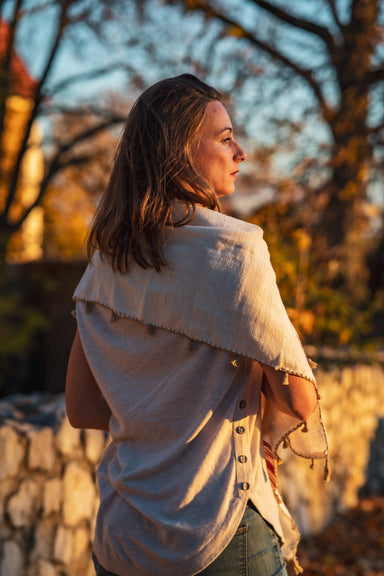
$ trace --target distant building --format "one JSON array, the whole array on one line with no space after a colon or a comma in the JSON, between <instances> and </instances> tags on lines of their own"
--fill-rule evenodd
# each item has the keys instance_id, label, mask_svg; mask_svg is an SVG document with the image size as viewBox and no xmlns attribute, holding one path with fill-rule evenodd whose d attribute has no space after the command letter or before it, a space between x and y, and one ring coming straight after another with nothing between
<instances>
[{"instance_id":1,"label":"distant building","mask_svg":"<svg viewBox=\"0 0 384 576\"><path fill-rule=\"evenodd\" d=\"M3 175L3 180L0 184L0 209L4 209L7 189L13 171L21 142L23 138L25 127L33 107L33 100L37 84L31 76L19 55L15 53L11 55L9 86L5 85L4 78L1 79L7 53L10 31L8 23L0 20L0 98L6 98L6 113L2 144L2 151L1 168ZM24 156L22 165L21 176L15 200L12 204L11 220L16 221L26 208L31 205L37 196L44 169L44 163L41 145L42 135L38 127L34 125L28 143L28 149ZM43 254L43 224L44 216L42 207L35 207L22 226L21 230L16 233L10 243L7 259L13 262L22 262L40 259Z\"/></svg>"}]
</instances>

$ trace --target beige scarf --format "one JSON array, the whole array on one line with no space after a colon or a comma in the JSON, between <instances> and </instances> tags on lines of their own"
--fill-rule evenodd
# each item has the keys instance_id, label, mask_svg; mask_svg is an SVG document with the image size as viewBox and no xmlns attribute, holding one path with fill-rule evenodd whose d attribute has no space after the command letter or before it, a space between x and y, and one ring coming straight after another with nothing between
<instances>
[{"instance_id":1,"label":"beige scarf","mask_svg":"<svg viewBox=\"0 0 384 576\"><path fill-rule=\"evenodd\" d=\"M290 374L301 376L317 386L310 365L296 332L288 317L280 296L261 228L198 206L191 224L170 229L165 250L165 255L169 265L160 272L135 266L126 274L114 273L107 259L95 254L74 294L74 299L99 303L111 310L112 317L121 316L182 334L193 340L202 342L254 360ZM275 458L282 442L300 456L311 459L326 459L325 474L328 477L328 444L319 406L305 424L279 411L266 401L263 418L263 432Z\"/></svg>"}]
</instances>

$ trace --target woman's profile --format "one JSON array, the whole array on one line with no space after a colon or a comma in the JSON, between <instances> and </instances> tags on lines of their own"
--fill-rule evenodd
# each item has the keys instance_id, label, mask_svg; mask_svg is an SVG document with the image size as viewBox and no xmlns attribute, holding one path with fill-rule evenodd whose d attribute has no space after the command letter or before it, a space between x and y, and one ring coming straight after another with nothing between
<instances>
[{"instance_id":1,"label":"woman's profile","mask_svg":"<svg viewBox=\"0 0 384 576\"><path fill-rule=\"evenodd\" d=\"M67 413L72 426L108 430L112 439L98 469L100 500L94 539L94 560L97 576L238 576L285 576L285 559L296 563L297 531L276 490L275 465L279 445L284 441L298 454L309 458L327 458L327 441L321 418L315 379L303 349L281 301L261 228L222 214L218 198L232 194L245 153L235 138L231 121L219 92L190 74L156 82L139 97L127 117L109 181L93 219L88 242L90 262L74 294L78 327L69 360L66 387Z\"/></svg>"}]
</instances>

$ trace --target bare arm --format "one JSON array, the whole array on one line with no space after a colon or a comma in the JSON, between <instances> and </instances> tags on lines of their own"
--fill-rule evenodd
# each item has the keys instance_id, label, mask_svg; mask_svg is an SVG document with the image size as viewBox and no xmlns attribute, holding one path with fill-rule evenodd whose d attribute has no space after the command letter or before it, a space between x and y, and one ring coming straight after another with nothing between
<instances>
[{"instance_id":1,"label":"bare arm","mask_svg":"<svg viewBox=\"0 0 384 576\"><path fill-rule=\"evenodd\" d=\"M316 407L318 400L316 390L312 383L298 376L288 375L289 385L283 384L286 374L271 367L263 364L262 366L264 374L263 379L263 390L266 397L274 402L278 409L302 421L308 419Z\"/></svg>"},{"instance_id":2,"label":"bare arm","mask_svg":"<svg viewBox=\"0 0 384 576\"><path fill-rule=\"evenodd\" d=\"M78 428L88 428L104 430L109 430L109 420L111 415L111 411L102 394L93 376L86 358L84 352L78 331L77 330L69 358L66 381L66 407L68 419L73 427Z\"/></svg>"}]
</instances>

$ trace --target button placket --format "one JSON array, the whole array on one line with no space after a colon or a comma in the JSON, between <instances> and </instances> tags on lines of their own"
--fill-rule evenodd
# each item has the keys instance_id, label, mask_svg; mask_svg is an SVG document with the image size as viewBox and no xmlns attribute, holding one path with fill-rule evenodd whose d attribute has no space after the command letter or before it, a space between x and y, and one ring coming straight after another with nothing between
<instances>
[{"instance_id":1,"label":"button placket","mask_svg":"<svg viewBox=\"0 0 384 576\"><path fill-rule=\"evenodd\" d=\"M237 404L237 408L235 411L235 418L233 430L236 461L237 484L239 496L242 497L248 497L247 494L251 486L251 469L249 457L249 434L247 412L245 409L247 406L247 401L242 397Z\"/></svg>"}]
</instances>

